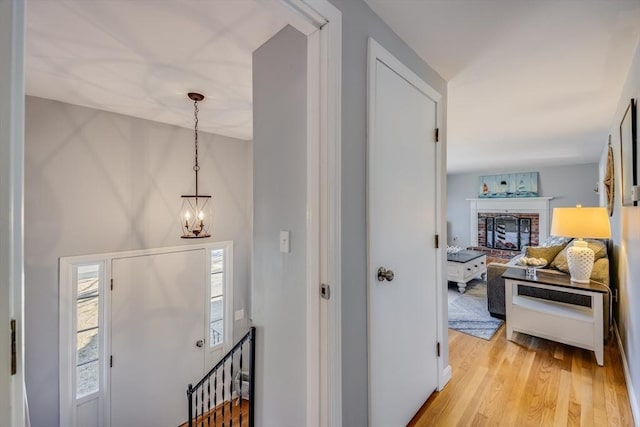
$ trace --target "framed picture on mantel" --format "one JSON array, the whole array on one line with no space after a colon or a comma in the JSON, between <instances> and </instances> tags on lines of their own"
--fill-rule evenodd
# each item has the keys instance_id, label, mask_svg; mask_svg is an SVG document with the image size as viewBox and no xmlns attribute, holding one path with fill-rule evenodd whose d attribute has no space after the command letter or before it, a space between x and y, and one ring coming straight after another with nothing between
<instances>
[{"instance_id":1,"label":"framed picture on mantel","mask_svg":"<svg viewBox=\"0 0 640 427\"><path fill-rule=\"evenodd\" d=\"M635 99L631 99L629 105L625 111L620 124L621 163L622 185L622 206L638 206L637 200L638 196L633 194L634 186L638 186L638 178L639 168L638 161L636 103Z\"/></svg>"},{"instance_id":2,"label":"framed picture on mantel","mask_svg":"<svg viewBox=\"0 0 640 427\"><path fill-rule=\"evenodd\" d=\"M480 176L478 194L479 198L507 198L530 197L538 197L538 172L529 172L525 173L517 173L494 175Z\"/></svg>"}]
</instances>

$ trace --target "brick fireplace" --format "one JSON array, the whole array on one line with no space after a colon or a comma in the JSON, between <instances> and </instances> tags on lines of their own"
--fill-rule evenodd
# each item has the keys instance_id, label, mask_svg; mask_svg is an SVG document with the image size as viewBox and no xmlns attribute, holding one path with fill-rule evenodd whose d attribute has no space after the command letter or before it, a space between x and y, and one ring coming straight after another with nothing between
<instances>
[{"instance_id":1,"label":"brick fireplace","mask_svg":"<svg viewBox=\"0 0 640 427\"><path fill-rule=\"evenodd\" d=\"M470 215L471 229L471 245L474 249L483 251L491 256L503 258L510 258L519 253L524 246L537 246L549 236L549 202L552 197L540 197L538 198L488 199L469 199L471 207Z\"/></svg>"},{"instance_id":2,"label":"brick fireplace","mask_svg":"<svg viewBox=\"0 0 640 427\"><path fill-rule=\"evenodd\" d=\"M510 250L520 250L525 246L535 246L539 244L539 214L535 213L515 213L487 212L487 213L477 213L478 246L491 249Z\"/></svg>"}]
</instances>

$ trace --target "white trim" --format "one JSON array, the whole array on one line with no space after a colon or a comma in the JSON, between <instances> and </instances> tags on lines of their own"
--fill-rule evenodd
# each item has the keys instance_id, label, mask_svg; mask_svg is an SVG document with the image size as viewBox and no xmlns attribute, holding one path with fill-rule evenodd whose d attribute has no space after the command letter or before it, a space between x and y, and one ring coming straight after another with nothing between
<instances>
[{"instance_id":1,"label":"white trim","mask_svg":"<svg viewBox=\"0 0 640 427\"><path fill-rule=\"evenodd\" d=\"M205 372L214 365L208 366L208 361L210 362L212 357L211 353L223 351L221 357L232 348L235 343L234 330L235 319L234 314L234 287L233 283L234 253L234 248L233 241L224 241L209 244L202 246L207 252L205 264L205 282L209 285L206 290L204 327L205 335L204 339L206 351L209 352L209 356L205 360L205 364L204 368ZM214 347L210 347L209 332L211 317L210 303L211 297L211 252L220 249L224 251L223 266L223 295L224 313L223 322L224 332L223 343Z\"/></svg>"},{"instance_id":2,"label":"white trim","mask_svg":"<svg viewBox=\"0 0 640 427\"><path fill-rule=\"evenodd\" d=\"M420 77L400 61L376 41L373 38L369 37L369 47L370 57L383 63L407 81L407 82L415 87L437 103L440 103L443 96L429 85Z\"/></svg>"},{"instance_id":3,"label":"white trim","mask_svg":"<svg viewBox=\"0 0 640 427\"><path fill-rule=\"evenodd\" d=\"M448 304L447 291L448 287L447 270L447 259L444 251L440 248L436 253L436 277L437 339L440 344L440 355L437 359L438 385L438 391L442 390L452 377L452 373L449 361L448 316ZM436 124L438 131L438 140L436 144L436 201L437 205L436 232L439 236L440 246L445 246L447 229L447 177L446 173L447 167L446 155L447 137L443 116L443 110L442 95L432 90L438 95L434 99L436 103Z\"/></svg>"},{"instance_id":4,"label":"white trim","mask_svg":"<svg viewBox=\"0 0 640 427\"><path fill-rule=\"evenodd\" d=\"M367 104L367 117L371 117L371 110L376 101L373 88L374 82L371 70L375 70L375 66L378 61L384 64L417 89L435 102L436 106L436 128L443 130L442 95L406 66L370 36L368 42L368 58L367 93L369 97ZM435 273L436 277L436 338L440 345L441 355L437 359L437 390L442 390L451 378L451 369L448 356L448 311L446 295L447 290L446 265L446 259L441 249L436 251ZM441 241L446 241L446 139L445 132L440 132L440 141L436 143L436 164L435 177L436 209L436 228L435 233L442 237ZM373 138L373 125L370 119L367 128L369 139ZM369 413L369 419L371 422L371 387L368 391ZM369 324L369 296L367 296L367 324ZM368 271L372 271L370 264L369 253L367 253L367 265ZM367 170L367 195L369 192L369 170ZM369 231L367 237L367 248L370 248ZM370 365L368 371L368 379L370 384L371 372ZM367 273L368 288L371 274ZM369 223L369 212L367 207L367 223ZM368 329L367 334L368 343L370 338Z\"/></svg>"},{"instance_id":5,"label":"white trim","mask_svg":"<svg viewBox=\"0 0 640 427\"><path fill-rule=\"evenodd\" d=\"M288 24L307 36L317 31L323 25L316 19L315 7L307 6L300 0L261 0L261 2L266 8L270 9L273 14L284 17Z\"/></svg>"},{"instance_id":6,"label":"white trim","mask_svg":"<svg viewBox=\"0 0 640 427\"><path fill-rule=\"evenodd\" d=\"M327 2L315 0L311 3L307 0L283 0L282 3L289 11L288 16L290 23L300 31L308 35L323 27L329 21L327 13L331 12L327 6Z\"/></svg>"},{"instance_id":7,"label":"white trim","mask_svg":"<svg viewBox=\"0 0 640 427\"><path fill-rule=\"evenodd\" d=\"M306 414L308 426L342 426L341 285L341 139L342 23L341 12L327 0L280 0L280 10L288 16L290 24L308 36L309 49L308 58L309 74L307 92L308 97L307 186L307 380ZM331 284L331 299L326 302L319 298L319 286L321 282ZM326 353L321 353L319 346L323 330L327 341ZM319 55L319 60L309 57ZM316 158L309 158L313 152Z\"/></svg>"},{"instance_id":8,"label":"white trim","mask_svg":"<svg viewBox=\"0 0 640 427\"><path fill-rule=\"evenodd\" d=\"M0 1L0 185L0 205L4 206L0 214L0 326L3 331L8 331L10 319L16 320L16 375L10 375L10 335L4 332L0 337L0 367L0 425L17 426L25 426L24 347L24 295L23 212L24 194L24 74L25 6L22 0Z\"/></svg>"},{"instance_id":9,"label":"white trim","mask_svg":"<svg viewBox=\"0 0 640 427\"><path fill-rule=\"evenodd\" d=\"M107 291L110 269L106 258L98 255L94 257L63 258L59 259L59 311L59 385L60 425L66 425L72 427L77 426L77 410L78 406L93 400L98 400L98 415L99 425L102 427L108 398L108 372L105 361L109 352L108 331L104 328L108 324L107 305L106 299L110 296ZM76 356L75 352L77 335L77 283L76 268L80 265L100 264L98 296L99 306L98 310L99 316L98 322L99 334L99 391L78 399L75 394L76 386Z\"/></svg>"},{"instance_id":10,"label":"white trim","mask_svg":"<svg viewBox=\"0 0 640 427\"><path fill-rule=\"evenodd\" d=\"M614 320L614 330L620 353L622 361L626 385L635 426L640 427L640 407L637 395L634 390L627 359L622 341L617 324Z\"/></svg>"},{"instance_id":11,"label":"white trim","mask_svg":"<svg viewBox=\"0 0 640 427\"><path fill-rule=\"evenodd\" d=\"M233 346L233 303L233 241L228 241L215 242L158 248L63 257L59 258L59 383L60 425L73 427L77 425L77 405L99 398L98 426L110 426L110 374L107 359L111 353L110 329L111 321L110 317L112 293L108 290L112 277L111 266L113 260L178 252L205 250L206 255L204 284L210 284L210 250L221 249L225 250L224 273L225 336L222 347L224 353ZM100 361L100 389L98 393L78 399L75 395L75 345L76 333L70 332L76 330L76 310L75 301L77 292L73 269L78 265L101 264L101 276L99 294ZM203 327L208 341L210 306L210 285L204 294L205 316ZM207 348L209 352L220 351L221 347ZM205 362L210 358L205 356Z\"/></svg>"},{"instance_id":12,"label":"white trim","mask_svg":"<svg viewBox=\"0 0 640 427\"><path fill-rule=\"evenodd\" d=\"M321 257L322 261L321 281L331 285L331 299L322 303L326 309L326 314L322 320L326 328L327 341L326 368L321 374L326 383L326 389L321 395L322 403L321 426L342 426L342 347L341 298L342 294L341 269L341 158L342 48L342 13L328 2L322 2L315 7L328 21L321 29L321 44L323 51L321 58L321 154L324 159L321 166L321 193L325 199L321 200L322 227Z\"/></svg>"},{"instance_id":13,"label":"white trim","mask_svg":"<svg viewBox=\"0 0 640 427\"><path fill-rule=\"evenodd\" d=\"M306 232L306 280L307 284L306 303L306 351L307 355L306 372L306 427L319 427L320 417L320 295L319 291L320 273L320 161L320 121L319 102L320 92L319 88L320 72L319 60L320 54L320 35L318 30L307 37L307 157L306 167L307 171Z\"/></svg>"}]
</instances>

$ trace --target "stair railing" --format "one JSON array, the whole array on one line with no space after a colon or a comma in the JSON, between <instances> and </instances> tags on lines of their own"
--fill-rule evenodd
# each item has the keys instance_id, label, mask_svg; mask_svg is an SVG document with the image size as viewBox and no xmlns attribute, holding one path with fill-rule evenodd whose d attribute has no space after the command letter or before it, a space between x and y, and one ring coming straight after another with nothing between
<instances>
[{"instance_id":1,"label":"stair railing","mask_svg":"<svg viewBox=\"0 0 640 427\"><path fill-rule=\"evenodd\" d=\"M194 386L189 384L187 390L188 412L188 427L216 426L241 427L245 426L254 427L255 387L255 327L251 327L248 331L220 361ZM242 408L246 404L242 401L247 401L248 412L245 418ZM237 413L237 423L234 423L234 399ZM238 368L234 372L234 362ZM245 361L248 356L248 367Z\"/></svg>"}]
</instances>

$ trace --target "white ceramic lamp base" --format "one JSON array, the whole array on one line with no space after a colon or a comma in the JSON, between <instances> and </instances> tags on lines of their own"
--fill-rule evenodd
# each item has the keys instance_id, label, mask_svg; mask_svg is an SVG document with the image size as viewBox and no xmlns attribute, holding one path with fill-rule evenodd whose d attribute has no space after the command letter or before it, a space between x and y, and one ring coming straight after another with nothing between
<instances>
[{"instance_id":1,"label":"white ceramic lamp base","mask_svg":"<svg viewBox=\"0 0 640 427\"><path fill-rule=\"evenodd\" d=\"M568 265L572 281L579 283L589 283L594 261L594 254L593 250L589 248L586 241L582 240L575 240L572 246L567 249L567 257Z\"/></svg>"}]
</instances>

